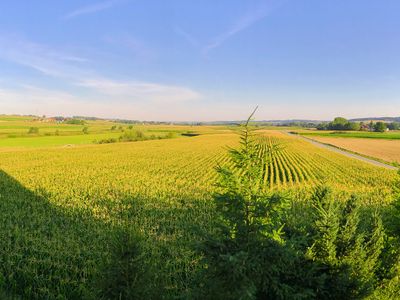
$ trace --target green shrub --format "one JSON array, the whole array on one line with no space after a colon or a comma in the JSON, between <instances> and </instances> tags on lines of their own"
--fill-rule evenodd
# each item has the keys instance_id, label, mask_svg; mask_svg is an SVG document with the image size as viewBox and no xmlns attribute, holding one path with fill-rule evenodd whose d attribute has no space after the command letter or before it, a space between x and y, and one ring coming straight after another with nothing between
<instances>
[{"instance_id":1,"label":"green shrub","mask_svg":"<svg viewBox=\"0 0 400 300\"><path fill-rule=\"evenodd\" d=\"M110 259L103 267L98 280L98 291L100 299L158 299L163 295L162 288L155 279L158 270L147 264L148 258L145 239L133 228L123 228L117 229L111 241L110 250L111 255Z\"/></svg>"},{"instance_id":2,"label":"green shrub","mask_svg":"<svg viewBox=\"0 0 400 300\"><path fill-rule=\"evenodd\" d=\"M72 118L73 119L68 119L64 122L65 124L76 125L84 125L87 123L84 120Z\"/></svg>"},{"instance_id":3,"label":"green shrub","mask_svg":"<svg viewBox=\"0 0 400 300\"><path fill-rule=\"evenodd\" d=\"M39 128L37 127L30 127L28 131L28 134L38 134L39 132Z\"/></svg>"},{"instance_id":4,"label":"green shrub","mask_svg":"<svg viewBox=\"0 0 400 300\"><path fill-rule=\"evenodd\" d=\"M324 287L317 295L322 298L341 299L360 299L372 293L378 280L377 273L380 266L380 257L384 248L385 235L381 218L377 213L362 213L361 206L357 198L352 197L343 203L334 198L330 190L326 188L318 188L311 200L311 218L309 228L312 245L308 248L306 256L314 262L323 273L324 277Z\"/></svg>"},{"instance_id":5,"label":"green shrub","mask_svg":"<svg viewBox=\"0 0 400 300\"><path fill-rule=\"evenodd\" d=\"M83 134L89 134L89 129L86 125L82 130Z\"/></svg>"},{"instance_id":6,"label":"green shrub","mask_svg":"<svg viewBox=\"0 0 400 300\"><path fill-rule=\"evenodd\" d=\"M136 131L127 131L119 137L119 141L124 142L140 141L145 140L147 139L145 135L142 131L138 130L134 130Z\"/></svg>"},{"instance_id":7,"label":"green shrub","mask_svg":"<svg viewBox=\"0 0 400 300\"><path fill-rule=\"evenodd\" d=\"M114 138L110 138L108 139L96 140L93 142L96 144L102 144L117 143L118 141L118 140Z\"/></svg>"}]
</instances>

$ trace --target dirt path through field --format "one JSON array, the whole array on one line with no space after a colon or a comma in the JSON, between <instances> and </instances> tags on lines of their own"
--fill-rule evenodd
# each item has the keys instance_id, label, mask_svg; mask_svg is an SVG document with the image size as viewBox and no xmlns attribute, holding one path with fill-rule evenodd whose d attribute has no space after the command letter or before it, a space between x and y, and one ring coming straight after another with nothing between
<instances>
[{"instance_id":1,"label":"dirt path through field","mask_svg":"<svg viewBox=\"0 0 400 300\"><path fill-rule=\"evenodd\" d=\"M387 164L371 159L349 152L342 150L332 146L328 145L322 143L306 137L299 135L290 133L286 131L283 132L293 137L301 139L321 148L324 148L332 151L346 156L352 158L360 160L374 165L380 167L393 170L398 170L398 168L394 166Z\"/></svg>"}]
</instances>

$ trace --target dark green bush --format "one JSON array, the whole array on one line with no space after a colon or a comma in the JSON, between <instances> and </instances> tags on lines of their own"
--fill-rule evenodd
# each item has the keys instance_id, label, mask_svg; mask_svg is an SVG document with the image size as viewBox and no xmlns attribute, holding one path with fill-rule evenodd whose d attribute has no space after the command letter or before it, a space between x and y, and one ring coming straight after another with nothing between
<instances>
[{"instance_id":1,"label":"dark green bush","mask_svg":"<svg viewBox=\"0 0 400 300\"><path fill-rule=\"evenodd\" d=\"M37 127L30 127L28 131L28 134L38 134L39 132L39 128Z\"/></svg>"}]
</instances>

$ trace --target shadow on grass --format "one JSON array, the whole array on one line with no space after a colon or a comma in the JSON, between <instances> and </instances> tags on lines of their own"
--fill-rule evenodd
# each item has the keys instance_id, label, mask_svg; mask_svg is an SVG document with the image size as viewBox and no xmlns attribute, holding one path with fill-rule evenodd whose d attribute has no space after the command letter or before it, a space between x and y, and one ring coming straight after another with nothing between
<instances>
[{"instance_id":1,"label":"shadow on grass","mask_svg":"<svg viewBox=\"0 0 400 300\"><path fill-rule=\"evenodd\" d=\"M194 199L162 203L159 199L140 199L118 195L115 202L98 199L93 199L93 205L100 207L108 214L111 221L107 222L94 217L91 209L64 208L51 202L51 197L32 192L0 169L0 298L21 299L123 299L141 298L154 299L180 297L188 293L198 264L198 256L192 246L198 235L190 229L193 225L212 228L213 214L208 214L211 210L207 202Z\"/></svg>"},{"instance_id":2,"label":"shadow on grass","mask_svg":"<svg viewBox=\"0 0 400 300\"><path fill-rule=\"evenodd\" d=\"M4 172L0 170L0 290L12 297L20 296L24 299L52 299L58 297L72 299L92 298L93 296L90 286L96 274L98 267L107 255L107 242L104 238L111 230L110 226L96 220L87 212L72 209L68 211L50 203L47 199L32 192Z\"/></svg>"}]
</instances>

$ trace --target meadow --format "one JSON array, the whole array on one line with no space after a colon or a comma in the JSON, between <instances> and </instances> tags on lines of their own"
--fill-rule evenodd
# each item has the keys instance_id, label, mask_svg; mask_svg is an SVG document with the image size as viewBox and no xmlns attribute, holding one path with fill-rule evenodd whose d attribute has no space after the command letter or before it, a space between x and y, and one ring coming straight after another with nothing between
<instances>
[{"instance_id":1,"label":"meadow","mask_svg":"<svg viewBox=\"0 0 400 300\"><path fill-rule=\"evenodd\" d=\"M300 130L299 133L306 136L313 137L329 137L336 138L334 137L347 138L356 138L375 139L396 140L400 139L400 131L379 132L357 131L328 131L306 130Z\"/></svg>"},{"instance_id":2,"label":"meadow","mask_svg":"<svg viewBox=\"0 0 400 300\"><path fill-rule=\"evenodd\" d=\"M100 141L111 140L117 140L123 134L135 131L140 133L150 139L164 138L171 134L176 136L193 134L193 126L167 125L147 125L137 124L134 125L105 120L87 120L82 124L73 124L61 123L53 121L49 122L34 117L8 116L0 115L0 151L6 149L51 147L68 146L72 146L96 143ZM202 132L210 134L229 130L224 127L213 128L206 126L202 126L195 129Z\"/></svg>"},{"instance_id":3,"label":"meadow","mask_svg":"<svg viewBox=\"0 0 400 300\"><path fill-rule=\"evenodd\" d=\"M227 149L238 145L238 134L230 128L221 126L197 126L139 125L135 127L148 133L176 132L175 138L99 145L92 143L93 135L112 135L110 123L94 124L88 126L98 133L86 135L41 136L0 139L0 221L3 225L0 229L0 290L4 290L4 297L20 296L24 299L98 299L99 287L112 283L116 276L112 271L117 264L123 268L125 251L133 251L137 239L141 239L143 250L136 271L139 276L151 278L137 295L152 298L162 294L165 299L189 297L197 272L201 268L199 255L192 246L200 237L194 227L210 233L214 231L217 218L212 199L217 178L216 165L231 165ZM269 189L293 195L300 201L308 197L314 187L322 183L331 187L340 200L354 193L358 194L366 205L388 205L392 198L393 185L397 179L396 172L376 167L360 161L350 159L274 130L258 130L271 145L278 145L283 149L270 157L272 164L267 164L263 181ZM3 122L0 132L26 132L32 121L11 119ZM55 125L60 131L79 132L83 128L67 125ZM261 157L270 155L262 146L259 150ZM43 130L54 131L55 127L43 125ZM187 132L197 132L196 136L181 136ZM75 147L64 147L73 143ZM127 249L118 248L126 245Z\"/></svg>"}]
</instances>

